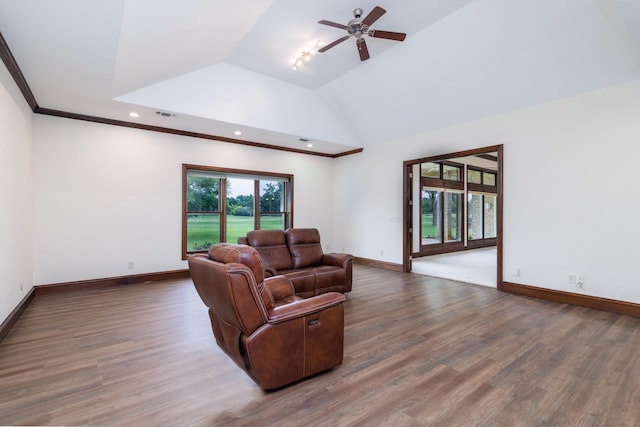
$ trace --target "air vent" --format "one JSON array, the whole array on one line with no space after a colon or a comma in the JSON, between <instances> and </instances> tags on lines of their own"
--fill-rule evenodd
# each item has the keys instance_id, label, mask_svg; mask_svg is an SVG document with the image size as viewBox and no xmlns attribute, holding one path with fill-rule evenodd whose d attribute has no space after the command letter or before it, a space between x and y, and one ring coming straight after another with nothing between
<instances>
[{"instance_id":1,"label":"air vent","mask_svg":"<svg viewBox=\"0 0 640 427\"><path fill-rule=\"evenodd\" d=\"M158 111L156 111L156 114L161 116L164 117L176 117L176 115L168 112Z\"/></svg>"}]
</instances>

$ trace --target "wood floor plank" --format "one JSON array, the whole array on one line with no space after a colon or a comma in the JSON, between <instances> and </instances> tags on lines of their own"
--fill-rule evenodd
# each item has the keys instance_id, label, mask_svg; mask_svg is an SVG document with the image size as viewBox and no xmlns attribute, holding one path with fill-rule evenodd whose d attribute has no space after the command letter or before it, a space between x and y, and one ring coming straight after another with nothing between
<instances>
[{"instance_id":1,"label":"wood floor plank","mask_svg":"<svg viewBox=\"0 0 640 427\"><path fill-rule=\"evenodd\" d=\"M636 426L640 424L640 319L498 292L494 289L356 264L353 288L345 303L344 363L329 371L273 392L263 392L215 345L207 313L190 280L99 288L36 297L0 345L0 425L219 426L334 426L369 425L410 426Z\"/></svg>"}]
</instances>

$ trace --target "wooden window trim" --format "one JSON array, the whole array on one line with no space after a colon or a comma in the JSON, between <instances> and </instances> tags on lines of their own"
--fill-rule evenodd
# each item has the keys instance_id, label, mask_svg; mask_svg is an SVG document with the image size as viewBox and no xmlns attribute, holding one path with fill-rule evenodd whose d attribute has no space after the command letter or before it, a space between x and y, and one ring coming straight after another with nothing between
<instances>
[{"instance_id":1,"label":"wooden window trim","mask_svg":"<svg viewBox=\"0 0 640 427\"><path fill-rule=\"evenodd\" d=\"M284 181L283 208L284 229L293 227L293 207L294 175L292 174L228 168L204 165L186 164L182 164L182 240L181 249L182 259L186 260L188 255L196 252L188 252L187 243L187 183L189 171L194 170L217 173L224 175L233 175L239 177L245 176L249 179L254 178L254 229L260 229L259 192L259 180L267 180L271 178ZM218 213L220 216L220 241L226 241L226 229L223 225L226 221L227 210L226 205L226 178L221 177L220 181L219 198L219 211L205 213L212 214Z\"/></svg>"}]
</instances>

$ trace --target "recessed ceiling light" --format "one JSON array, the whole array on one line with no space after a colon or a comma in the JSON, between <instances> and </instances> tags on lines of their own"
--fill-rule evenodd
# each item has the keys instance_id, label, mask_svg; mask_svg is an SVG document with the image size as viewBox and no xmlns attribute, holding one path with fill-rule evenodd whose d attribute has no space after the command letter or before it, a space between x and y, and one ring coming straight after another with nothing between
<instances>
[{"instance_id":1,"label":"recessed ceiling light","mask_svg":"<svg viewBox=\"0 0 640 427\"><path fill-rule=\"evenodd\" d=\"M234 133L237 137L238 136L242 135L242 132L238 130L234 131Z\"/></svg>"},{"instance_id":2,"label":"recessed ceiling light","mask_svg":"<svg viewBox=\"0 0 640 427\"><path fill-rule=\"evenodd\" d=\"M131 112L130 111L129 116L133 118L138 118L139 116L140 115L136 112Z\"/></svg>"},{"instance_id":3,"label":"recessed ceiling light","mask_svg":"<svg viewBox=\"0 0 640 427\"><path fill-rule=\"evenodd\" d=\"M313 145L308 138L299 137L299 141L308 143L305 145L309 148L313 147Z\"/></svg>"}]
</instances>

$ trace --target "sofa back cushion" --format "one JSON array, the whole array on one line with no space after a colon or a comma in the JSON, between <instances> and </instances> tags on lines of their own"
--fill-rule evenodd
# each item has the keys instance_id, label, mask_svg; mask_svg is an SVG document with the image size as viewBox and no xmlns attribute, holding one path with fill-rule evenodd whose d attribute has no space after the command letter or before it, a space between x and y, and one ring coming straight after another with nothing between
<instances>
[{"instance_id":1,"label":"sofa back cushion","mask_svg":"<svg viewBox=\"0 0 640 427\"><path fill-rule=\"evenodd\" d=\"M248 232L246 237L248 244L256 249L260 255L265 266L274 268L276 271L292 269L293 265L290 253L287 244L284 230L254 230Z\"/></svg>"},{"instance_id":2,"label":"sofa back cushion","mask_svg":"<svg viewBox=\"0 0 640 427\"><path fill-rule=\"evenodd\" d=\"M286 240L293 263L294 268L299 268L322 265L323 252L321 247L319 231L314 228L292 228L285 231Z\"/></svg>"}]
</instances>

